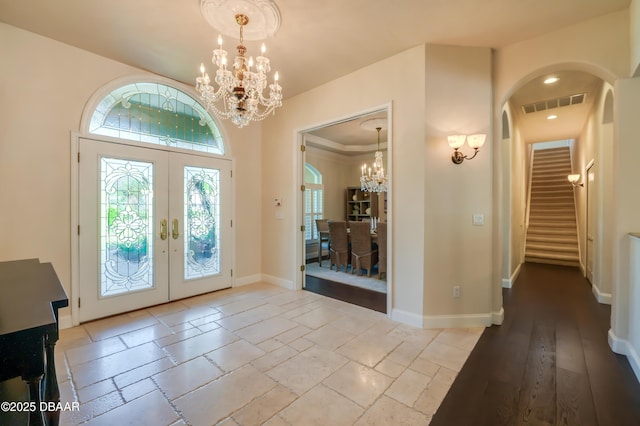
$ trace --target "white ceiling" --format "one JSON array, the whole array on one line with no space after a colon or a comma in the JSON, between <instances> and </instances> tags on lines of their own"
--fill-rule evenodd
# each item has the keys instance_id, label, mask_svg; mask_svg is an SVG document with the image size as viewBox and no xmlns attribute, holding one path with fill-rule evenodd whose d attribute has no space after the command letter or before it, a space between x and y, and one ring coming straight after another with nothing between
<instances>
[{"instance_id":1,"label":"white ceiling","mask_svg":"<svg viewBox=\"0 0 640 426\"><path fill-rule=\"evenodd\" d=\"M602 80L590 74L578 71L560 71L533 79L513 94L510 101L514 107L521 132L526 138L526 143L531 143L574 138L582 131L596 95L603 84ZM520 106L537 102L554 99L560 97L573 95L581 93L587 93L583 104L566 106L525 114ZM549 85L543 83L544 79L550 76L558 77L559 81ZM552 120L546 119L551 114L556 115L557 119Z\"/></svg>"},{"instance_id":2,"label":"white ceiling","mask_svg":"<svg viewBox=\"0 0 640 426\"><path fill-rule=\"evenodd\" d=\"M282 16L281 26L275 36L266 40L267 54L271 59L273 68L279 71L285 99L412 47L426 42L455 45L499 47L523 40L594 17L627 8L631 0L347 0L302 1L298 0L276 0ZM200 63L209 64L217 35L200 14L200 0L0 0L0 21L43 35L80 48L188 84L194 84ZM258 50L258 42L246 42L250 54Z\"/></svg>"},{"instance_id":3,"label":"white ceiling","mask_svg":"<svg viewBox=\"0 0 640 426\"><path fill-rule=\"evenodd\" d=\"M305 142L308 145L349 156L359 155L363 153L376 151L378 138L376 130L362 128L361 124L367 120L376 119L387 119L387 111L380 111L351 118L341 122L321 127L307 132ZM380 146L382 150L386 149L387 143L388 125L384 124L381 128L380 135Z\"/></svg>"}]
</instances>

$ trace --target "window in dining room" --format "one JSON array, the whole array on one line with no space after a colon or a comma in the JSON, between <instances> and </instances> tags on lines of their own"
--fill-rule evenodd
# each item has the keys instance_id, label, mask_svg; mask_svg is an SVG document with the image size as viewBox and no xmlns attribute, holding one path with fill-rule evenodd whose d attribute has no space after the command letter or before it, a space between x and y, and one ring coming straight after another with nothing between
<instances>
[{"instance_id":1,"label":"window in dining room","mask_svg":"<svg viewBox=\"0 0 640 426\"><path fill-rule=\"evenodd\" d=\"M314 220L323 218L323 196L324 188L322 182L322 174L314 167L310 163L305 163L305 190L304 211L305 240L318 240L318 232Z\"/></svg>"}]
</instances>

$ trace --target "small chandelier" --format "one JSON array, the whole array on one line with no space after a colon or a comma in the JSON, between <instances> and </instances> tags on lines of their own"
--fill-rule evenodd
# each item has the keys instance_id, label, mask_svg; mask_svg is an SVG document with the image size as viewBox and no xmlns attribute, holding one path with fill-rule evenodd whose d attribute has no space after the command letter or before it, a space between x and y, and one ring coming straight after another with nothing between
<instances>
[{"instance_id":1,"label":"small chandelier","mask_svg":"<svg viewBox=\"0 0 640 426\"><path fill-rule=\"evenodd\" d=\"M380 135L381 127L376 127L377 134L377 150L375 153L375 160L372 167L367 167L367 164L364 164L361 169L361 173L360 182L362 191L379 193L380 192L387 192L388 188L388 176L384 174L383 159L382 160L383 155L380 149Z\"/></svg>"},{"instance_id":2,"label":"small chandelier","mask_svg":"<svg viewBox=\"0 0 640 426\"><path fill-rule=\"evenodd\" d=\"M267 75L270 71L270 60L264 54L266 49L263 43L260 56L246 58L245 54L247 50L243 43L243 29L249 22L249 17L239 12L235 17L236 22L240 28L239 43L237 47L237 55L232 65L228 68L228 53L222 49L222 36L218 35L218 48L213 51L212 63L218 68L216 72L214 81L218 88L210 85L211 80L205 69L204 64L200 66L201 76L196 78L196 89L200 94L208 109L221 119L228 119L241 128L253 121L258 121L275 112L275 108L282 106L282 89L278 82L279 78L278 71L274 74L273 83L269 84L269 97L264 97L263 92L267 85Z\"/></svg>"}]
</instances>

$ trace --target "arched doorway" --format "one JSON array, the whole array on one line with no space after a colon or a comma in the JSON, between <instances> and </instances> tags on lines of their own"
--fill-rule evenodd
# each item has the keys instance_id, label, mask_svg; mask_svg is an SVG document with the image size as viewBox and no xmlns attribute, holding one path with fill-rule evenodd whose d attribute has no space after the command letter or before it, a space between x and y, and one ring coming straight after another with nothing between
<instances>
[{"instance_id":1,"label":"arched doorway","mask_svg":"<svg viewBox=\"0 0 640 426\"><path fill-rule=\"evenodd\" d=\"M607 244L606 223L603 213L605 187L611 187L611 173L612 137L605 136L609 133L605 118L613 87L601 77L578 66L560 65L537 71L524 78L511 90L500 111L503 125L507 117L509 121L508 135L502 125L503 141L501 172L503 178L502 211L505 218L502 231L503 258L502 279L505 288L516 279L520 264L525 260L519 254L527 232L529 216L528 203L530 192L532 144L560 140L573 140L571 151L571 173L579 173L583 182L588 178L587 168L596 164L599 170L598 175L592 175L591 188L591 202L587 203L586 188L578 186L574 190L578 237L580 244L580 267L586 275L588 237L592 239L593 269L596 273L593 279L594 291L601 302L608 302L611 289L602 285L606 281L600 272L606 266L602 255ZM587 217L596 231L592 236L587 235ZM591 214L587 216L587 209L592 204Z\"/></svg>"}]
</instances>

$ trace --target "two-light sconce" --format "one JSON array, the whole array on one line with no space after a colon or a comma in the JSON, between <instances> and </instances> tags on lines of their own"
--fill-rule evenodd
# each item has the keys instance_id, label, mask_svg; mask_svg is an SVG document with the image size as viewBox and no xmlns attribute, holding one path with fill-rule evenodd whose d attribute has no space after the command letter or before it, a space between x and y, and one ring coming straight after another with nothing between
<instances>
[{"instance_id":1,"label":"two-light sconce","mask_svg":"<svg viewBox=\"0 0 640 426\"><path fill-rule=\"evenodd\" d=\"M568 181L572 184L573 187L582 187L585 185L582 183L578 183L579 179L580 181L581 175L579 174L571 174L567 176Z\"/></svg>"},{"instance_id":2,"label":"two-light sconce","mask_svg":"<svg viewBox=\"0 0 640 426\"><path fill-rule=\"evenodd\" d=\"M461 164L466 159L471 160L476 156L480 148L484 145L486 138L486 134L474 134L472 135L452 135L448 136L448 143L450 147L454 149L451 158L452 162L456 164ZM470 156L462 154L459 150L465 142L465 139L469 146L474 149L474 153Z\"/></svg>"}]
</instances>

